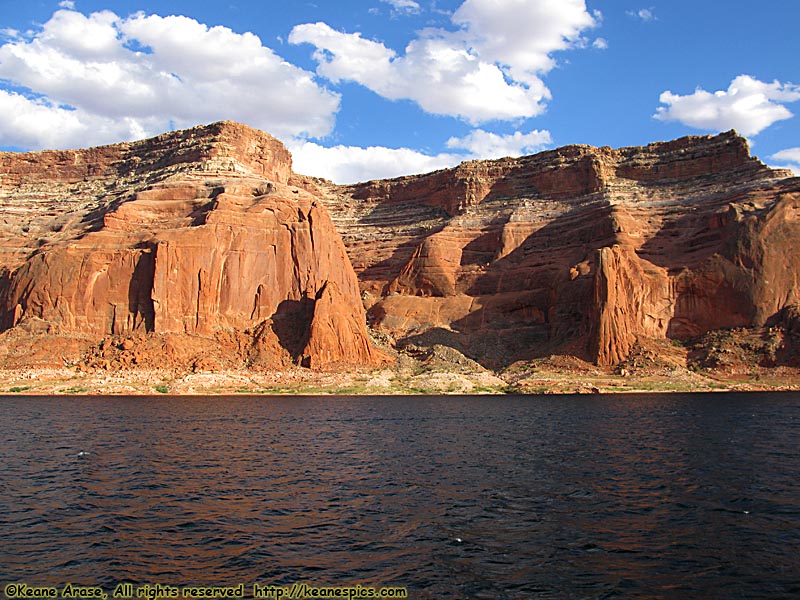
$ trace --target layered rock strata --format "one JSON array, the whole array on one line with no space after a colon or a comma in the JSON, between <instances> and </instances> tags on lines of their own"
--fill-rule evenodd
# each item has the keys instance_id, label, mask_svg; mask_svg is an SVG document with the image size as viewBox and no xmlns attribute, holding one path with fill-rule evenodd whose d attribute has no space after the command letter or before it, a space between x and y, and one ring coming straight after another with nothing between
<instances>
[{"instance_id":1,"label":"layered rock strata","mask_svg":"<svg viewBox=\"0 0 800 600\"><path fill-rule=\"evenodd\" d=\"M242 358L269 368L293 361L318 369L338 364L377 364L383 357L370 346L356 277L325 208L310 193L288 185L292 161L286 148L274 138L237 124L225 122L133 143L79 151L0 155L4 173L0 186L4 225L0 279L0 327L56 336L79 334L90 340L109 336L126 337L150 333L214 338L220 332L245 332L251 348Z\"/></svg>"},{"instance_id":2,"label":"layered rock strata","mask_svg":"<svg viewBox=\"0 0 800 600\"><path fill-rule=\"evenodd\" d=\"M784 323L800 304L798 242L800 238L800 180L751 158L746 141L733 132L620 149L570 146L521 158L471 162L429 174L344 186L292 173L289 151L273 137L238 124L223 122L133 143L83 150L0 155L0 329L0 355L23 361L34 340L61 340L49 354L65 360L81 351L90 364L121 360L139 364L153 356L215 366L201 356L217 347L217 363L269 369L294 363L314 367L381 363L386 357L371 346L365 322L397 347L449 346L488 367L500 368L515 362L566 353L605 366L619 364L657 342L694 340L716 330Z\"/></svg>"},{"instance_id":3,"label":"layered rock strata","mask_svg":"<svg viewBox=\"0 0 800 600\"><path fill-rule=\"evenodd\" d=\"M716 136L692 137L641 147L616 149L570 146L522 158L471 162L432 174L337 187L316 183L356 267L372 324L402 344L449 344L486 365L499 366L556 352L576 355L604 366L622 362L642 338L685 340L713 329L761 325L785 307L798 303L800 262L794 249L800 240L800 181L786 171L772 170L750 156L746 141L733 131Z\"/></svg>"}]
</instances>

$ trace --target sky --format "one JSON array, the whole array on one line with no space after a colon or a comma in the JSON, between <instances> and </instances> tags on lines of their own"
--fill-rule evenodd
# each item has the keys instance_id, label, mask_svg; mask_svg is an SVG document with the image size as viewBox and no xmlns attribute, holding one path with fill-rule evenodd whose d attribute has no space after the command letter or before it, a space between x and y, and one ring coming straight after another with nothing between
<instances>
[{"instance_id":1,"label":"sky","mask_svg":"<svg viewBox=\"0 0 800 600\"><path fill-rule=\"evenodd\" d=\"M796 33L800 7L798 0L439 0L238 0L153 2L149 0L0 0L0 151L79 148L146 138L165 132L229 118L268 132L283 141L292 152L295 171L344 183L426 172L472 160L524 155L569 144L620 147L735 129L749 140L752 152L771 166L800 170L800 37Z\"/></svg>"}]
</instances>

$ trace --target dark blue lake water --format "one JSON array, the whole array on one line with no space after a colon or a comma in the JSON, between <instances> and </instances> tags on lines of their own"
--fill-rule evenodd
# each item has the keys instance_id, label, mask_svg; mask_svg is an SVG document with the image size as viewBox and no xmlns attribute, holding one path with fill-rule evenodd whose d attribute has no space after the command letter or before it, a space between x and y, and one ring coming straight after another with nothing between
<instances>
[{"instance_id":1,"label":"dark blue lake water","mask_svg":"<svg viewBox=\"0 0 800 600\"><path fill-rule=\"evenodd\" d=\"M276 584L405 586L411 598L634 598L667 599L800 598L800 394L716 394L570 397L374 397L0 398L0 583L101 585L109 595L117 582L195 585Z\"/></svg>"}]
</instances>

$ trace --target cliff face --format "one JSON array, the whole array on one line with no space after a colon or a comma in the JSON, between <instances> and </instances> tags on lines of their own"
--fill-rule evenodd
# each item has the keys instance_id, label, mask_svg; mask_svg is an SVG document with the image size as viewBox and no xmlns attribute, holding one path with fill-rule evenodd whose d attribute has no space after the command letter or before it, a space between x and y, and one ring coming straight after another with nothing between
<instances>
[{"instance_id":1,"label":"cliff face","mask_svg":"<svg viewBox=\"0 0 800 600\"><path fill-rule=\"evenodd\" d=\"M342 186L292 173L289 151L273 137L238 124L223 122L131 143L84 150L0 155L0 329L0 362L19 364L30 359L31 339L48 339L48 349L33 352L43 362L84 356L88 364L168 362L193 363L211 347L226 365L272 368L294 363L312 367L381 363L386 358L370 345L365 321L398 345L447 345L492 368L552 354L570 354L606 366L626 361L646 341L689 340L719 329L762 326L796 313L799 298L800 180L751 158L745 141L733 132L623 149L571 146L516 159L470 162L431 174Z\"/></svg>"},{"instance_id":2,"label":"cliff face","mask_svg":"<svg viewBox=\"0 0 800 600\"><path fill-rule=\"evenodd\" d=\"M402 343L446 343L493 367L558 352L574 354L604 366L621 362L642 339L688 339L714 329L761 325L785 307L798 303L800 262L793 249L800 240L800 181L784 171L773 171L751 157L745 140L731 131L717 136L693 137L641 147L617 149L571 146L522 158L472 162L427 175L324 189L323 196L359 275L373 325Z\"/></svg>"},{"instance_id":3,"label":"cliff face","mask_svg":"<svg viewBox=\"0 0 800 600\"><path fill-rule=\"evenodd\" d=\"M0 155L5 170L2 185L6 230L17 234L4 236L4 263L0 277L0 327L58 336L78 334L88 339L150 333L213 338L223 332L244 332L252 351L243 352L243 362L257 357L261 366L278 366L293 361L320 368L339 363L375 364L382 356L370 346L356 277L325 208L311 194L287 185L291 170L291 157L281 143L267 135L234 123L220 123L149 140L82 151Z\"/></svg>"},{"instance_id":4,"label":"cliff face","mask_svg":"<svg viewBox=\"0 0 800 600\"><path fill-rule=\"evenodd\" d=\"M291 156L283 144L271 136L234 122L224 121L186 130L171 132L141 142L125 143L87 149L25 153L0 153L0 186L5 190L30 183L47 182L58 185L86 182L91 178L102 180L107 184L113 183L109 179L125 179L137 176L160 178L167 172L227 171L251 174L275 181L286 183L291 173Z\"/></svg>"}]
</instances>

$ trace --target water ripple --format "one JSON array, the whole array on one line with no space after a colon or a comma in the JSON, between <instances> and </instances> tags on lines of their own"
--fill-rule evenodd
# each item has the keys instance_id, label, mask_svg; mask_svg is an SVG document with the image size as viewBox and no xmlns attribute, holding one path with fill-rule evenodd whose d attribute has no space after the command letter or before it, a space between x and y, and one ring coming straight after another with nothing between
<instances>
[{"instance_id":1,"label":"water ripple","mask_svg":"<svg viewBox=\"0 0 800 600\"><path fill-rule=\"evenodd\" d=\"M216 585L244 583L408 586L412 598L681 598L795 598L800 596L800 465L797 452L800 429L800 397L796 395L716 395L536 398L1 398L0 515L0 579L40 585L100 584L110 591L117 582Z\"/></svg>"}]
</instances>

